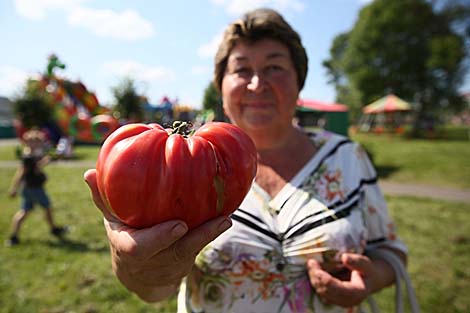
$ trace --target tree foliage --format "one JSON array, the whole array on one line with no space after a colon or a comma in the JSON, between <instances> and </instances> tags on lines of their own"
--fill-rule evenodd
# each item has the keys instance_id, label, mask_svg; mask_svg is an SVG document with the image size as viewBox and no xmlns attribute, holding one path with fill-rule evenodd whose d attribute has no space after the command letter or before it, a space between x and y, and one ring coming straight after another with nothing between
<instances>
[{"instance_id":1,"label":"tree foliage","mask_svg":"<svg viewBox=\"0 0 470 313\"><path fill-rule=\"evenodd\" d=\"M210 82L206 88L204 92L203 105L203 109L207 111L212 111L215 115L215 121L228 121L224 113L222 106L222 101L220 92L218 91L213 82Z\"/></svg>"},{"instance_id":2,"label":"tree foliage","mask_svg":"<svg viewBox=\"0 0 470 313\"><path fill-rule=\"evenodd\" d=\"M52 100L49 95L40 88L38 81L28 79L22 92L13 99L14 109L15 114L22 123L24 127L28 128L35 127L41 128L52 120Z\"/></svg>"},{"instance_id":3,"label":"tree foliage","mask_svg":"<svg viewBox=\"0 0 470 313\"><path fill-rule=\"evenodd\" d=\"M357 21L350 31L338 35L334 40L330 49L330 58L322 63L327 69L331 82L336 87L337 101L349 105L353 116L358 116L361 107L389 93L393 93L407 100L419 103L420 112L431 112L438 113L441 108L458 108L461 103L458 91L463 82L466 66L464 59L468 49L468 34L459 26L466 15L461 12L468 12L468 4L451 1L453 5L442 5L438 11L437 5L424 0L375 0L361 10Z\"/></svg>"},{"instance_id":4,"label":"tree foliage","mask_svg":"<svg viewBox=\"0 0 470 313\"><path fill-rule=\"evenodd\" d=\"M120 118L123 118L130 121L138 122L143 120L144 110L143 111L144 97L138 94L137 89L135 82L132 78L127 78L123 79L117 86L112 88L112 92L115 99L115 102L113 108L114 111L119 113Z\"/></svg>"},{"instance_id":5,"label":"tree foliage","mask_svg":"<svg viewBox=\"0 0 470 313\"><path fill-rule=\"evenodd\" d=\"M204 91L203 102L203 109L206 110L211 110L215 112L217 111L217 107L220 106L220 99L221 97L213 82L210 82Z\"/></svg>"}]
</instances>

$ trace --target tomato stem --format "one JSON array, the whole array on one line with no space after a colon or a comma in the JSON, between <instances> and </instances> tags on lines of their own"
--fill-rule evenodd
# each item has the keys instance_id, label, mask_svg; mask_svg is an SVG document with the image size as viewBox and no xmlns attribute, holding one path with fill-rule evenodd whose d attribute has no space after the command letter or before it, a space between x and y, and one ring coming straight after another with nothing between
<instances>
[{"instance_id":1,"label":"tomato stem","mask_svg":"<svg viewBox=\"0 0 470 313\"><path fill-rule=\"evenodd\" d=\"M184 121L174 121L172 127L173 130L171 134L177 134L187 137L190 132L190 129L189 131L190 124Z\"/></svg>"}]
</instances>

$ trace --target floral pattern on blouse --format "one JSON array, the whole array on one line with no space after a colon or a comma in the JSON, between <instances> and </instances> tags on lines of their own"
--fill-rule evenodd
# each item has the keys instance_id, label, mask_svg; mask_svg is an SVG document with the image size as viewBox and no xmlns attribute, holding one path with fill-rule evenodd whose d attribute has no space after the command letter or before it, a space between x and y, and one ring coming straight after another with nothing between
<instances>
[{"instance_id":1,"label":"floral pattern on blouse","mask_svg":"<svg viewBox=\"0 0 470 313\"><path fill-rule=\"evenodd\" d=\"M249 298L254 304L258 301L268 301L272 298L279 299L282 304L280 310L287 306L291 312L306 312L312 310L312 289L306 276L304 267L296 267L289 271L284 271L280 268L279 261L281 256L276 254L274 250L268 251L261 257L251 253L234 254L235 258L230 260L226 257L238 249L231 244L226 244L223 250L212 249L208 254L203 252L198 256L196 264L198 268L188 278L188 284L192 286L196 285L199 292L191 295L192 307L196 307L201 303L210 303L212 310L208 312L215 312L224 308L229 310L238 299ZM226 298L223 293L230 289L231 298Z\"/></svg>"},{"instance_id":2,"label":"floral pattern on blouse","mask_svg":"<svg viewBox=\"0 0 470 313\"><path fill-rule=\"evenodd\" d=\"M314 258L330 270L338 270L341 253L347 252L362 253L369 245L386 244L402 251L407 250L396 234L395 227L388 214L385 202L376 182L376 174L364 150L358 145L340 136L327 132L318 132L311 137L318 151L298 174L273 199L254 183L240 207L232 216L234 222L232 227L207 246L199 253L193 270L183 283L178 300L178 312L261 312L280 312L353 313L357 308L347 309L322 303L316 295L310 284L306 266L307 259Z\"/></svg>"}]
</instances>

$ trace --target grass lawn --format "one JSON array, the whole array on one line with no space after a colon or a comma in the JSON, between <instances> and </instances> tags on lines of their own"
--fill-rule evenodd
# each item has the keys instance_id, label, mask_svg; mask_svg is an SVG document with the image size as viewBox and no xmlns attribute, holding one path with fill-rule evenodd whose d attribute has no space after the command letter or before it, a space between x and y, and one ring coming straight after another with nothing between
<instances>
[{"instance_id":1,"label":"grass lawn","mask_svg":"<svg viewBox=\"0 0 470 313\"><path fill-rule=\"evenodd\" d=\"M84 160L95 161L97 158L99 150L99 146L95 145L79 145L74 147L74 155L71 160ZM7 145L5 146L0 146L0 161L8 161L17 160L17 153L18 145Z\"/></svg>"},{"instance_id":2,"label":"grass lawn","mask_svg":"<svg viewBox=\"0 0 470 313\"><path fill-rule=\"evenodd\" d=\"M111 272L108 247L100 213L93 205L82 176L87 167L65 167L52 163L46 168L49 179L47 187L55 208L55 216L58 223L69 225L71 230L64 242L59 241L49 234L40 209L35 210L25 223L21 235L22 245L9 249L0 242L0 313L27 312L54 313L71 312L84 313L107 312L175 312L175 298L156 306L146 304L123 288ZM410 249L409 269L423 312L430 313L470 313L470 300L467 293L470 288L470 268L467 263L470 258L470 204L465 204L406 197L387 197L390 211L397 225L399 233ZM374 154L374 161L383 169L393 167L386 178L401 181L407 177L412 177L411 181L465 188L470 187L463 177L468 174L468 166L463 158L454 161L455 150L469 157L469 149L457 142L401 141L395 138L359 138ZM19 206L19 199L6 198L6 192L15 168L0 165L0 241L5 240L9 234L11 218ZM376 298L383 312L393 312L394 290L390 288L381 292ZM75 151L79 160L96 160L98 147L79 146ZM423 150L422 159L437 158L433 161L424 161L428 168L419 164L414 168L416 161L395 161L402 156L398 148L406 150L408 158ZM0 160L15 160L12 147L0 147ZM446 174L441 176L428 173L431 165ZM385 153L382 144L387 144L390 152ZM456 162L461 166L448 166Z\"/></svg>"},{"instance_id":3,"label":"grass lawn","mask_svg":"<svg viewBox=\"0 0 470 313\"><path fill-rule=\"evenodd\" d=\"M470 213L470 204L463 204L406 197L387 197L391 214L398 228L399 234L408 246L409 250L409 262L408 267L421 307L421 312L436 313L458 313L470 312L470 299L467 294L470 289L470 269L468 262L470 255ZM378 299L383 312L395 312L390 305L394 295L393 287L383 291Z\"/></svg>"},{"instance_id":4,"label":"grass lawn","mask_svg":"<svg viewBox=\"0 0 470 313\"><path fill-rule=\"evenodd\" d=\"M442 140L408 139L390 135L371 135L357 134L352 136L353 139L361 143L371 154L375 166L381 179L395 182L428 184L437 186L470 189L470 141L448 141Z\"/></svg>"},{"instance_id":5,"label":"grass lawn","mask_svg":"<svg viewBox=\"0 0 470 313\"><path fill-rule=\"evenodd\" d=\"M103 312L174 312L174 301L167 304L160 310L155 310L154 306L144 303L124 289L111 272L109 251L100 213L91 202L88 190L82 178L85 168L61 167L51 165L46 169L49 179L47 187L55 208L55 216L58 223L70 225L70 232L62 243L50 234L40 209L36 209L23 225L21 236L21 245L11 248L4 247L3 242L9 235L11 218L19 206L19 199L10 199L5 196L9 181L3 178L0 183L0 236L1 240L0 251L0 312L45 313L74 312L84 313ZM0 168L0 177L12 177L14 168Z\"/></svg>"}]
</instances>

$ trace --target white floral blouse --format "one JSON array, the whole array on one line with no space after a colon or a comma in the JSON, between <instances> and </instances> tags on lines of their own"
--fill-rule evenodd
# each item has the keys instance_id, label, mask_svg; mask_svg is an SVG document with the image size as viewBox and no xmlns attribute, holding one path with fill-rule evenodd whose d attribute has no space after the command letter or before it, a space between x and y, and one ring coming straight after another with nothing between
<instances>
[{"instance_id":1,"label":"white floral blouse","mask_svg":"<svg viewBox=\"0 0 470 313\"><path fill-rule=\"evenodd\" d=\"M238 312L242 313L309 312L321 313L355 312L355 308L345 309L337 306L325 305L319 300L309 282L305 263L310 257L333 267L337 264L341 253L346 251L362 253L366 248L379 245L387 245L406 252L406 247L397 237L382 194L377 184L377 176L364 150L361 146L344 137L325 131L310 134L318 152L273 199L255 182L240 207L232 216L233 226L211 243L198 255L193 272L182 282L178 297L178 312Z\"/></svg>"}]
</instances>

